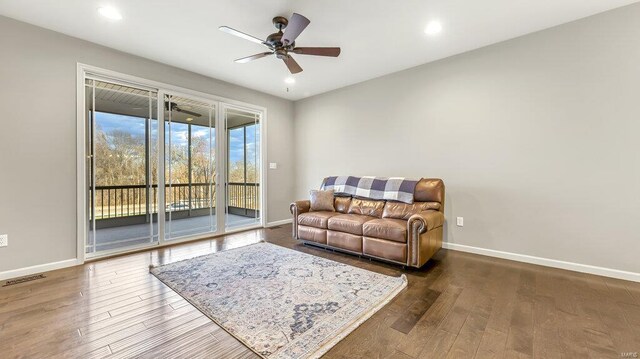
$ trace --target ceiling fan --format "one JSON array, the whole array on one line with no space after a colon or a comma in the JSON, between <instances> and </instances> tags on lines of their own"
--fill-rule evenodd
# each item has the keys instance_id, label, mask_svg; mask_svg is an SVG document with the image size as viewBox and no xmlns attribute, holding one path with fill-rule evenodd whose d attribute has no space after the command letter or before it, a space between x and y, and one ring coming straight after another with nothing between
<instances>
[{"instance_id":1,"label":"ceiling fan","mask_svg":"<svg viewBox=\"0 0 640 359\"><path fill-rule=\"evenodd\" d=\"M202 114L185 109L180 107L177 103L173 102L165 101L165 110L168 111L174 111L186 114L192 116L196 117L200 117L203 115Z\"/></svg>"},{"instance_id":2,"label":"ceiling fan","mask_svg":"<svg viewBox=\"0 0 640 359\"><path fill-rule=\"evenodd\" d=\"M274 54L278 59L282 59L292 74L298 73L304 70L300 66L290 54L311 55L333 57L338 57L341 50L339 47L295 47L295 40L309 24L310 20L300 14L294 13L290 19L280 16L274 17L272 21L278 32L271 34L264 40L255 37L226 26L218 27L222 31L265 46L271 51L256 54L234 60L237 63L245 63Z\"/></svg>"}]
</instances>

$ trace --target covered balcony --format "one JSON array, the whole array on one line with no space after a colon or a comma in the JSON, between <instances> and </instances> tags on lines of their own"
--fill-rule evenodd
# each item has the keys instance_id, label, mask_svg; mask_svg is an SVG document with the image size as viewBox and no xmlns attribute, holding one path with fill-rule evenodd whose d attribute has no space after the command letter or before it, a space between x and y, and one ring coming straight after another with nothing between
<instances>
[{"instance_id":1,"label":"covered balcony","mask_svg":"<svg viewBox=\"0 0 640 359\"><path fill-rule=\"evenodd\" d=\"M150 242L150 232L157 241L158 185L121 185L117 186L95 186L96 198L95 213L91 213L91 218L95 218L95 250L100 251L116 249ZM165 216L167 220L165 231L173 237L180 237L200 233L205 229L214 230L217 223L217 209L215 205L216 196L210 183L191 183L168 185L164 187L168 198L173 198L165 207ZM226 211L226 228L236 228L259 223L260 214L259 191L259 183L239 183L231 182L227 184L228 204ZM91 233L93 227L90 223Z\"/></svg>"},{"instance_id":2,"label":"covered balcony","mask_svg":"<svg viewBox=\"0 0 640 359\"><path fill-rule=\"evenodd\" d=\"M230 108L219 109L215 104L184 97L166 95L161 99L157 93L118 84L89 79L86 88L88 123L89 187L87 253L117 250L155 242L162 238L167 241L181 237L202 235L260 224L260 115L255 112ZM163 192L158 186L159 164L164 162L165 186ZM164 235L159 235L158 212L165 212ZM225 203L217 205L216 189L225 191ZM156 115L158 110L164 110L164 121L159 122ZM164 208L159 208L159 195L164 192ZM225 181L224 186L214 186L215 178ZM164 127L164 141L158 136ZM224 150L215 144L225 142ZM224 158L218 157L218 152L225 152ZM226 174L218 176L219 171Z\"/></svg>"}]
</instances>

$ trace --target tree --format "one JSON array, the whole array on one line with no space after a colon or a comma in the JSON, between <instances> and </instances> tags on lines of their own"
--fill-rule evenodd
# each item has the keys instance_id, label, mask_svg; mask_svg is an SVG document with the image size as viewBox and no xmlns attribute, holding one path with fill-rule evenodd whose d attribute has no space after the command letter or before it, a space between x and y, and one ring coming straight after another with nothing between
<instances>
[{"instance_id":1,"label":"tree","mask_svg":"<svg viewBox=\"0 0 640 359\"><path fill-rule=\"evenodd\" d=\"M137 138L127 131L115 130L106 133L97 125L94 158L96 166L96 185L105 186L122 185L141 184L145 184L145 146L144 139Z\"/></svg>"}]
</instances>

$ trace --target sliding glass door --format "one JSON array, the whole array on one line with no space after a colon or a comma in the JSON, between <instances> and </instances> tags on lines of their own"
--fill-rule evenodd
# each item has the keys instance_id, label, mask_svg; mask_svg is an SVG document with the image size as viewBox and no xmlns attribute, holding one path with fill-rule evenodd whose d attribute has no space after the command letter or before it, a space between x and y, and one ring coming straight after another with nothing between
<instances>
[{"instance_id":1,"label":"sliding glass door","mask_svg":"<svg viewBox=\"0 0 640 359\"><path fill-rule=\"evenodd\" d=\"M186 97L166 94L164 100L165 137L164 141L165 155L165 240L171 240L175 238L216 232L217 227L216 208L216 148L215 105Z\"/></svg>"},{"instance_id":2,"label":"sliding glass door","mask_svg":"<svg viewBox=\"0 0 640 359\"><path fill-rule=\"evenodd\" d=\"M260 143L261 113L225 106L224 111L227 143L226 200L226 212L225 221L226 229L236 229L258 225L261 221L260 207L261 203L261 178Z\"/></svg>"},{"instance_id":3,"label":"sliding glass door","mask_svg":"<svg viewBox=\"0 0 640 359\"><path fill-rule=\"evenodd\" d=\"M261 132L262 112L198 96L130 83L96 75L84 74L84 107L79 108L84 114L84 127L86 186L84 196L86 200L84 248L86 257L94 257L162 244L166 242L204 237L262 225Z\"/></svg>"},{"instance_id":4,"label":"sliding glass door","mask_svg":"<svg viewBox=\"0 0 640 359\"><path fill-rule=\"evenodd\" d=\"M88 226L89 230L85 247L88 254L106 252L151 244L158 241L157 233L153 233L153 218L156 210L155 189L150 184L150 180L157 172L157 153L152 150L152 133L157 131L156 109L157 93L147 89L94 79L86 79L85 84L85 109L87 122L88 184Z\"/></svg>"}]
</instances>

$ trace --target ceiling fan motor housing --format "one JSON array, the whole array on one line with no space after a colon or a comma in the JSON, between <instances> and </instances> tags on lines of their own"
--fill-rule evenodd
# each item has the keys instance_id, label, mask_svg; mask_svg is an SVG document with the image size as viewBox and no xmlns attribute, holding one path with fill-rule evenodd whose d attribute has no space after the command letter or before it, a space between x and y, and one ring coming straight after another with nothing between
<instances>
[{"instance_id":1,"label":"ceiling fan motor housing","mask_svg":"<svg viewBox=\"0 0 640 359\"><path fill-rule=\"evenodd\" d=\"M273 49L277 49L285 46L282 41L283 34L283 30L287 27L288 23L287 17L279 16L275 16L272 21L274 25L278 30L278 32L271 34L266 38L265 43L269 45ZM286 47L293 48L292 44Z\"/></svg>"},{"instance_id":2,"label":"ceiling fan motor housing","mask_svg":"<svg viewBox=\"0 0 640 359\"><path fill-rule=\"evenodd\" d=\"M282 32L278 32L276 33L270 34L265 41L270 47L275 48L281 47L283 45L281 40L283 35L283 33Z\"/></svg>"},{"instance_id":3,"label":"ceiling fan motor housing","mask_svg":"<svg viewBox=\"0 0 640 359\"><path fill-rule=\"evenodd\" d=\"M283 48L279 48L274 51L276 52L274 52L277 58L282 59L288 58L288 53L286 49Z\"/></svg>"},{"instance_id":4,"label":"ceiling fan motor housing","mask_svg":"<svg viewBox=\"0 0 640 359\"><path fill-rule=\"evenodd\" d=\"M282 16L275 16L272 21L274 26L281 32L287 27L288 23L288 19Z\"/></svg>"}]
</instances>

